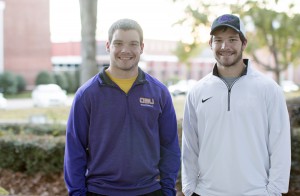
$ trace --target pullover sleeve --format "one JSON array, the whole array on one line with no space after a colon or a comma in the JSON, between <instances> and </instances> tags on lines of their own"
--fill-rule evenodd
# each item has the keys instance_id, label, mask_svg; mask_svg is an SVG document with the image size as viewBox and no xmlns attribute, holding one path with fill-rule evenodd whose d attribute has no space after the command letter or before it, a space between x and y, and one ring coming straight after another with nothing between
<instances>
[{"instance_id":1,"label":"pullover sleeve","mask_svg":"<svg viewBox=\"0 0 300 196\"><path fill-rule=\"evenodd\" d=\"M175 112L170 95L169 95L165 104L164 104L161 116L159 118L160 144L160 154L161 152L159 165L160 177L160 181L164 195L169 196L175 196L176 194L175 186L177 178L178 173L180 168L180 149L178 139L177 125L177 121Z\"/></svg>"},{"instance_id":2,"label":"pullover sleeve","mask_svg":"<svg viewBox=\"0 0 300 196\"><path fill-rule=\"evenodd\" d=\"M64 176L67 188L70 196L74 196L85 195L87 190L85 180L86 182L85 176L87 165L87 157L86 153L88 125L88 115L82 103L75 97L70 113L69 118L67 123L66 136L65 152L64 163Z\"/></svg>"},{"instance_id":3,"label":"pullover sleeve","mask_svg":"<svg viewBox=\"0 0 300 196\"><path fill-rule=\"evenodd\" d=\"M198 165L198 154L200 150L199 148L198 139L197 120L195 111L192 103L190 93L187 97L184 109L183 125L182 146L182 185L183 193L187 196L191 196L196 188L198 177L199 172Z\"/></svg>"},{"instance_id":4,"label":"pullover sleeve","mask_svg":"<svg viewBox=\"0 0 300 196\"><path fill-rule=\"evenodd\" d=\"M291 162L291 152L290 129L290 124L289 117L287 109L286 102L284 95L281 89L278 88L274 96L269 96L273 101L269 101L268 105L269 127L269 154L270 158L269 179L267 189L270 195L281 195L281 193L286 193L288 192L290 172Z\"/></svg>"}]
</instances>

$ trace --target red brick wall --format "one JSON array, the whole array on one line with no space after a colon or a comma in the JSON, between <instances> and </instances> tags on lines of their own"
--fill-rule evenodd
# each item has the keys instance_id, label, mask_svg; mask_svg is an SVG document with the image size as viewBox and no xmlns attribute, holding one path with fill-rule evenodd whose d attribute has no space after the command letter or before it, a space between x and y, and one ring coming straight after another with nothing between
<instances>
[{"instance_id":1,"label":"red brick wall","mask_svg":"<svg viewBox=\"0 0 300 196\"><path fill-rule=\"evenodd\" d=\"M22 75L25 79L29 88L30 88L34 85L35 79L38 73L43 70L52 71L51 58L50 26L49 15L49 0L5 0L4 19L4 70L12 72L19 75Z\"/></svg>"},{"instance_id":2,"label":"red brick wall","mask_svg":"<svg viewBox=\"0 0 300 196\"><path fill-rule=\"evenodd\" d=\"M80 54L81 42L65 42L61 43L52 43L52 56L80 56Z\"/></svg>"}]
</instances>

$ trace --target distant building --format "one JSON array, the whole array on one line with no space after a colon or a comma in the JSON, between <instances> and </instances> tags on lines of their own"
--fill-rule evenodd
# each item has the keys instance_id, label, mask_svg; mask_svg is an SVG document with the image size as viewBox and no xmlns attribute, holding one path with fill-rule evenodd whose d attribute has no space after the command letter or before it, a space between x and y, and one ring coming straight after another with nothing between
<instances>
[{"instance_id":1,"label":"distant building","mask_svg":"<svg viewBox=\"0 0 300 196\"><path fill-rule=\"evenodd\" d=\"M2 6L5 5L3 20L3 39L4 45L3 49L4 53L3 70L12 72L15 74L23 76L27 82L28 88L32 88L38 73L43 70L52 71L51 54L50 28L49 15L49 0L6 0L0 2L0 11ZM1 51L0 53L0 67L1 65ZM0 42L0 48L1 46L1 40Z\"/></svg>"},{"instance_id":2,"label":"distant building","mask_svg":"<svg viewBox=\"0 0 300 196\"><path fill-rule=\"evenodd\" d=\"M192 59L191 62L190 72L188 72L188 67L184 64L179 62L178 58L172 53L176 48L176 41L149 40L145 39L145 46L139 65L147 72L162 81L165 82L171 79L184 79L189 78L198 80L211 71L214 60L211 56L205 56ZM52 61L54 70L58 71L62 71L75 69L79 68L81 63L80 50L80 42L69 42L65 43L53 43L52 46ZM105 49L105 41L97 41L97 55L96 59L99 67L109 65L109 55Z\"/></svg>"},{"instance_id":3,"label":"distant building","mask_svg":"<svg viewBox=\"0 0 300 196\"><path fill-rule=\"evenodd\" d=\"M5 6L5 2L1 0L0 1L0 72L1 74L4 70L4 58L3 51L4 47L3 38L3 32L4 34L3 30L4 22L3 18Z\"/></svg>"},{"instance_id":4,"label":"distant building","mask_svg":"<svg viewBox=\"0 0 300 196\"><path fill-rule=\"evenodd\" d=\"M80 53L81 49L80 42L51 43L50 36L50 8L49 4L50 0L0 0L0 74L4 71L9 71L24 77L26 81L28 89L32 89L35 83L36 76L42 71L55 71L53 72L78 70L81 64L81 57ZM181 63L173 53L177 45L177 41L153 40L145 39L145 47L139 64L145 71L154 76L163 82L167 82L168 80L193 79L199 80L213 69L212 67L215 62L210 49L205 50L197 57L190 60L189 66ZM105 49L105 40L97 40L97 55L96 59L99 67L109 65L109 56ZM300 84L300 67L296 68L290 66L282 75L283 79L292 80ZM273 73L264 71L256 65L256 67L271 77Z\"/></svg>"}]
</instances>

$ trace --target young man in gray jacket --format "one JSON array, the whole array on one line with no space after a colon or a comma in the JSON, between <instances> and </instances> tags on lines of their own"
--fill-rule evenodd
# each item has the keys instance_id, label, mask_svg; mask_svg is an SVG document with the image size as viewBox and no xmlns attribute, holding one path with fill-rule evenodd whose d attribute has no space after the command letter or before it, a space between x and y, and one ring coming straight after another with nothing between
<instances>
[{"instance_id":1,"label":"young man in gray jacket","mask_svg":"<svg viewBox=\"0 0 300 196\"><path fill-rule=\"evenodd\" d=\"M290 137L290 129L289 118L284 95L281 88L273 81L252 68L250 61L242 57L247 44L244 27L241 21L237 16L227 14L216 18L211 27L211 38L209 43L217 61L211 73L199 81L189 93L186 100L183 124L182 153L182 175L183 191L186 196L194 195L209 196L278 196L288 191L291 160Z\"/></svg>"}]
</instances>

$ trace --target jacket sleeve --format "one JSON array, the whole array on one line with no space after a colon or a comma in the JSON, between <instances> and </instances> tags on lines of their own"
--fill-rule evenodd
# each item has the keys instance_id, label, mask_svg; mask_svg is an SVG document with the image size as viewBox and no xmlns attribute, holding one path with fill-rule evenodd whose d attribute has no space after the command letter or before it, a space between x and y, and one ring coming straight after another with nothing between
<instances>
[{"instance_id":1,"label":"jacket sleeve","mask_svg":"<svg viewBox=\"0 0 300 196\"><path fill-rule=\"evenodd\" d=\"M67 123L66 134L65 154L64 159L64 176L67 188L70 195L74 196L85 195L87 190L85 180L86 182L85 176L87 168L87 157L86 153L88 125L88 116L87 112L82 104L75 97L70 113L69 118Z\"/></svg>"},{"instance_id":2,"label":"jacket sleeve","mask_svg":"<svg viewBox=\"0 0 300 196\"><path fill-rule=\"evenodd\" d=\"M270 160L269 177L268 181L267 189L270 195L281 195L281 193L286 193L288 192L290 172L291 162L291 153L290 124L289 117L287 109L286 102L284 95L281 89L278 87L274 96L269 96L273 101L269 100L268 105L269 142L268 144Z\"/></svg>"},{"instance_id":3,"label":"jacket sleeve","mask_svg":"<svg viewBox=\"0 0 300 196\"><path fill-rule=\"evenodd\" d=\"M178 173L180 168L180 149L178 140L177 121L175 111L172 102L171 96L168 95L166 102L162 107L162 113L159 118L160 145L160 153L161 153L159 165L160 177L160 181L164 195L169 196L175 196L176 194L175 186L177 178Z\"/></svg>"},{"instance_id":4,"label":"jacket sleeve","mask_svg":"<svg viewBox=\"0 0 300 196\"><path fill-rule=\"evenodd\" d=\"M192 105L190 93L186 99L184 110L183 124L182 145L182 185L183 193L187 196L191 196L196 188L198 177L199 172L198 161L198 155L200 150L199 147L198 140L197 119L193 104Z\"/></svg>"}]
</instances>

